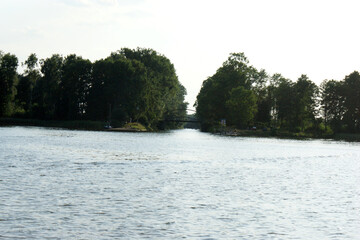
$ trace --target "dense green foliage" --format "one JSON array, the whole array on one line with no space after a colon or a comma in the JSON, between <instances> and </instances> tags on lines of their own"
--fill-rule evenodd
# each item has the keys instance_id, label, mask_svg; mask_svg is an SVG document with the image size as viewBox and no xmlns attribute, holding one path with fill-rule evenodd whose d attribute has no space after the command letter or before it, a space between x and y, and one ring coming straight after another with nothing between
<instances>
[{"instance_id":1,"label":"dense green foliage","mask_svg":"<svg viewBox=\"0 0 360 240\"><path fill-rule=\"evenodd\" d=\"M4 55L0 50L0 117L6 116L10 116L14 110L14 98L16 94L16 88L15 88L17 81L17 76L16 71L18 64L18 60L15 56L8 53Z\"/></svg>"},{"instance_id":2,"label":"dense green foliage","mask_svg":"<svg viewBox=\"0 0 360 240\"><path fill-rule=\"evenodd\" d=\"M249 122L254 118L257 111L256 100L256 96L253 91L245 89L242 85L236 88L233 88L230 92L229 98L226 102L226 108L225 108L228 113L228 118L229 116L230 121L229 123L235 124L242 127L246 127Z\"/></svg>"},{"instance_id":3,"label":"dense green foliage","mask_svg":"<svg viewBox=\"0 0 360 240\"><path fill-rule=\"evenodd\" d=\"M228 60L224 62L214 75L205 80L199 93L195 104L198 118L202 121L202 128L206 131L220 124L221 119L226 119L228 125L243 129L254 126L285 130L292 132L310 132L318 135L339 132L360 133L360 76L358 72L353 72L342 81L324 81L319 88L306 75L302 75L294 82L278 74L269 77L264 70L258 70L250 65L243 53L236 53L229 56Z\"/></svg>"},{"instance_id":4,"label":"dense green foliage","mask_svg":"<svg viewBox=\"0 0 360 240\"><path fill-rule=\"evenodd\" d=\"M247 101L245 98L243 103L236 103L239 98L239 94L247 95L251 97L253 96L252 84L255 80L255 77L258 75L256 69L248 66L248 62L244 54L231 54L227 61L223 63L223 66L219 68L215 74L203 82L202 87L195 103L197 115L201 120L203 124L202 127L206 129L207 127L211 126L220 120L226 118L230 124L241 125L249 119L252 120L250 116L243 116L247 119L244 119L240 122L238 122L239 114L233 111L236 105L243 105ZM255 108L249 105L249 109L244 111L252 116L255 115ZM233 89L238 89L237 91Z\"/></svg>"},{"instance_id":5,"label":"dense green foliage","mask_svg":"<svg viewBox=\"0 0 360 240\"><path fill-rule=\"evenodd\" d=\"M50 120L86 120L109 121L119 127L127 122L139 122L151 129L157 129L159 125L166 128L175 128L181 126L177 123L168 123L161 121L167 118L185 117L187 104L183 101L187 91L178 80L173 64L164 56L151 49L130 49L124 48L103 59L93 62L73 54L65 57L55 54L48 58L38 61L36 54L31 54L24 64L25 69L23 74L16 74L17 58L9 54L1 54L0 63L1 105L0 116L12 116Z\"/></svg>"},{"instance_id":6,"label":"dense green foliage","mask_svg":"<svg viewBox=\"0 0 360 240\"><path fill-rule=\"evenodd\" d=\"M360 133L360 73L356 71L345 77L345 79L341 81L336 81L332 80L328 81L324 81L321 85L322 109L324 117L324 121L326 125L331 127L334 131L341 132Z\"/></svg>"}]
</instances>

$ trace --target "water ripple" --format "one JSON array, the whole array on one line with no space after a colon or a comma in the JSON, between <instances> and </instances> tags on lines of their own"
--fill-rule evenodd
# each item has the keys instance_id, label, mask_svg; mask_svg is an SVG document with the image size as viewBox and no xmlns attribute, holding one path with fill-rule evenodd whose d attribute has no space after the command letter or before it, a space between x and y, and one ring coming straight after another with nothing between
<instances>
[{"instance_id":1,"label":"water ripple","mask_svg":"<svg viewBox=\"0 0 360 240\"><path fill-rule=\"evenodd\" d=\"M309 141L245 138L230 138L206 134L191 130L184 130L165 133L147 133L143 134L73 131L39 128L0 128L0 239L191 239L360 239L360 184L360 144L314 140Z\"/></svg>"}]
</instances>

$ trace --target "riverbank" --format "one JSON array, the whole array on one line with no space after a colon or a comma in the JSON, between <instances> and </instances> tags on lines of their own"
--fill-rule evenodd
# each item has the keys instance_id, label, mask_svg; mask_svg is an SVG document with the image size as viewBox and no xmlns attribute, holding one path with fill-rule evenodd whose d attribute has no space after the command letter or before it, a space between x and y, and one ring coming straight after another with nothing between
<instances>
[{"instance_id":1,"label":"riverbank","mask_svg":"<svg viewBox=\"0 0 360 240\"><path fill-rule=\"evenodd\" d=\"M10 118L0 118L0 126L33 126L46 127L63 128L81 130L92 130L97 131L104 130L104 123L99 121L62 121L44 120L32 119Z\"/></svg>"},{"instance_id":2,"label":"riverbank","mask_svg":"<svg viewBox=\"0 0 360 240\"><path fill-rule=\"evenodd\" d=\"M10 118L0 118L0 126L34 126L43 127L64 128L74 130L80 130L103 131L107 131L130 132L145 132L149 130L139 123L129 123L120 128L116 127L117 128L103 128L106 124L101 121L64 121L42 120L32 119Z\"/></svg>"},{"instance_id":3,"label":"riverbank","mask_svg":"<svg viewBox=\"0 0 360 240\"><path fill-rule=\"evenodd\" d=\"M360 142L360 134L343 133L325 134L320 134L301 132L296 133L284 130L267 130L269 129L263 130L245 130L233 128L221 128L213 130L213 133L221 135L238 137L263 137L268 138L268 137L288 139L297 139L301 140L312 139L328 139L340 141Z\"/></svg>"},{"instance_id":4,"label":"riverbank","mask_svg":"<svg viewBox=\"0 0 360 240\"><path fill-rule=\"evenodd\" d=\"M64 121L42 120L32 119L10 118L0 118L0 126L36 126L41 127L64 128L74 130L106 131L121 132L144 132L153 131L152 129L148 129L139 123L128 123L121 127L116 127L108 129L104 128L105 123L101 121ZM212 133L227 136L252 137L256 137L292 139L297 139L301 140L310 139L330 139L339 141L360 142L360 134L343 133L327 134L317 135L313 133L308 133L302 132L296 133L283 130L244 130L229 127L225 128L221 128L213 129Z\"/></svg>"}]
</instances>

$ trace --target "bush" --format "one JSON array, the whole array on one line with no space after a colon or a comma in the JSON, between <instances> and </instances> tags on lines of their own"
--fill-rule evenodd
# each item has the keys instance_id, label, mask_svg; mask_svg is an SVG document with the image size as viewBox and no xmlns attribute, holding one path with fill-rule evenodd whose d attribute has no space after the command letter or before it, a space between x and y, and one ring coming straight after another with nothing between
<instances>
[{"instance_id":1,"label":"bush","mask_svg":"<svg viewBox=\"0 0 360 240\"><path fill-rule=\"evenodd\" d=\"M296 128L295 126L294 132L296 133L300 133L301 131L301 127L297 126Z\"/></svg>"},{"instance_id":2,"label":"bush","mask_svg":"<svg viewBox=\"0 0 360 240\"><path fill-rule=\"evenodd\" d=\"M330 126L326 126L324 134L325 133L327 135L333 135L334 133L334 132Z\"/></svg>"}]
</instances>

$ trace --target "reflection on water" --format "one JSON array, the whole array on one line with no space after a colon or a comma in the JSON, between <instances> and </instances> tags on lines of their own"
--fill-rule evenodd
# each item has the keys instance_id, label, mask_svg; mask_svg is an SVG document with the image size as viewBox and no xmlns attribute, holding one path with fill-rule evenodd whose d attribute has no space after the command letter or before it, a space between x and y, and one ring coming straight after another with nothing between
<instances>
[{"instance_id":1,"label":"reflection on water","mask_svg":"<svg viewBox=\"0 0 360 240\"><path fill-rule=\"evenodd\" d=\"M314 140L306 141L216 136L192 130L182 130L163 133L126 133L59 130L42 128L4 127L0 129L0 239L144 239L174 239L179 238L202 239L360 239L360 144Z\"/></svg>"}]
</instances>

